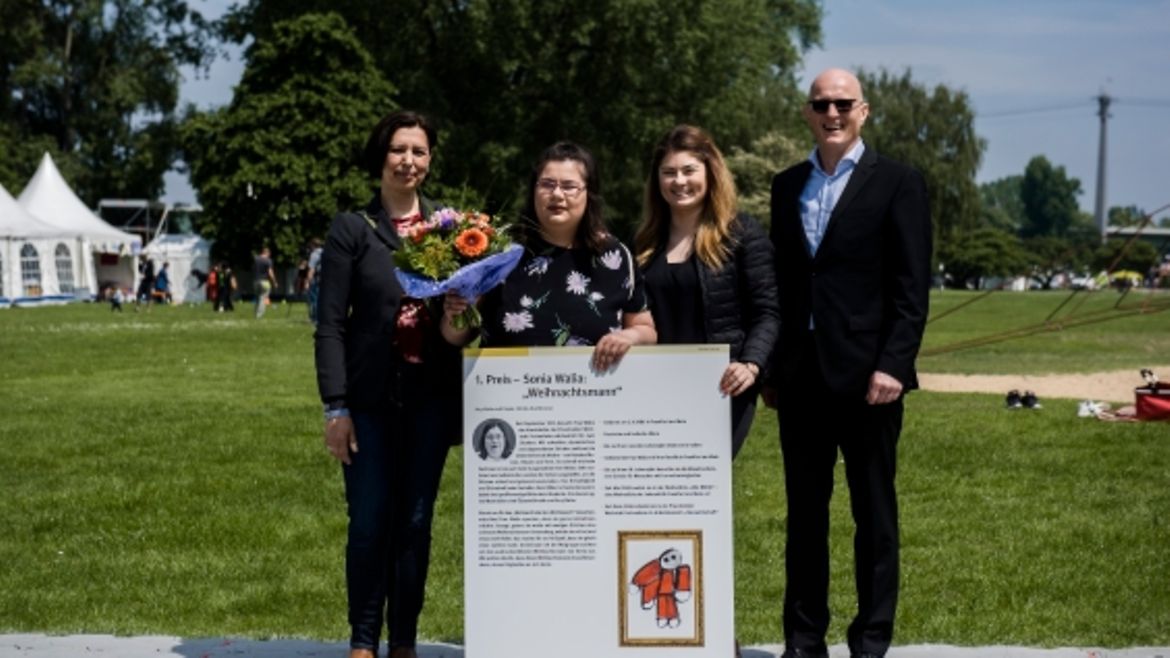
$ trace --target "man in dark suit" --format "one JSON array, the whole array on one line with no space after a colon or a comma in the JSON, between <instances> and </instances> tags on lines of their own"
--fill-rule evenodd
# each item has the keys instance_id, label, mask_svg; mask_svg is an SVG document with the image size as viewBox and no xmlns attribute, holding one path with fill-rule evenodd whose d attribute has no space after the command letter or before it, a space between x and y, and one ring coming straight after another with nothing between
<instances>
[{"instance_id":1,"label":"man in dark suit","mask_svg":"<svg viewBox=\"0 0 1170 658\"><path fill-rule=\"evenodd\" d=\"M899 539L895 478L896 446L903 421L903 395L917 386L914 363L925 325L930 280L931 224L925 183L917 171L879 155L860 138L868 112L859 80L848 71L830 68L814 80L803 114L817 142L808 160L779 173L773 180L771 202L771 238L775 247L782 327L764 390L765 403L778 409L788 508L784 612L785 658L827 657L829 558L829 505L839 450L843 456L855 527L854 550L858 611L846 634L854 658L883 657L891 642L898 589Z\"/></svg>"}]
</instances>

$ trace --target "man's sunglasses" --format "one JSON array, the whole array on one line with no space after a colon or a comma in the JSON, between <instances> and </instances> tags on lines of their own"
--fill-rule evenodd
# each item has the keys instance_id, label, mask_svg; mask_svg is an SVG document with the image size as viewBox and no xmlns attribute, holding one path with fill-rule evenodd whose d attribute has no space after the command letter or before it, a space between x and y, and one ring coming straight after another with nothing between
<instances>
[{"instance_id":1,"label":"man's sunglasses","mask_svg":"<svg viewBox=\"0 0 1170 658\"><path fill-rule=\"evenodd\" d=\"M855 99L825 99L821 100L811 100L807 102L815 113L824 114L828 112L830 104L836 107L837 111L842 114L850 112L859 101Z\"/></svg>"}]
</instances>

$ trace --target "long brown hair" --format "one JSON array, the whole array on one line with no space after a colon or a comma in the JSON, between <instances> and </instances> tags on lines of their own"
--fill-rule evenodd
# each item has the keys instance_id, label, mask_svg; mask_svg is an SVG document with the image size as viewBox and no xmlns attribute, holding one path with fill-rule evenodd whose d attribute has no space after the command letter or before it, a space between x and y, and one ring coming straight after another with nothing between
<instances>
[{"instance_id":1,"label":"long brown hair","mask_svg":"<svg viewBox=\"0 0 1170 658\"><path fill-rule=\"evenodd\" d=\"M655 148L645 189L643 219L635 234L634 243L639 265L646 266L660 246L670 227L670 208L663 196L659 181L659 167L667 155L676 152L690 152L704 164L707 172L707 190L694 243L694 252L703 263L712 269L719 269L731 253L731 226L737 213L737 197L734 180L718 147L705 131L695 126L681 124L671 129L659 142Z\"/></svg>"}]
</instances>

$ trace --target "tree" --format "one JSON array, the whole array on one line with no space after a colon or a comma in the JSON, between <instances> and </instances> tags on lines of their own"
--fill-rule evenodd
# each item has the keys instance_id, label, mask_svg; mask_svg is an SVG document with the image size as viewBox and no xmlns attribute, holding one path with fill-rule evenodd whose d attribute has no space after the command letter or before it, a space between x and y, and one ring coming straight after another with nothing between
<instances>
[{"instance_id":1,"label":"tree","mask_svg":"<svg viewBox=\"0 0 1170 658\"><path fill-rule=\"evenodd\" d=\"M1146 221L1146 213L1135 205L1121 207L1117 206L1111 207L1108 212L1108 225L1122 227L1133 227L1140 226Z\"/></svg>"},{"instance_id":2,"label":"tree","mask_svg":"<svg viewBox=\"0 0 1170 658\"><path fill-rule=\"evenodd\" d=\"M1050 289L1054 280L1060 275L1075 272L1083 272L1090 260L1094 247L1094 239L1090 236L1071 236L1061 237L1049 235L1040 235L1024 239L1023 246L1026 261L1030 275L1043 289Z\"/></svg>"},{"instance_id":3,"label":"tree","mask_svg":"<svg viewBox=\"0 0 1170 658\"><path fill-rule=\"evenodd\" d=\"M49 150L81 198L93 205L103 196L155 197L163 191L163 176L175 159L178 143L176 109L180 65L204 66L210 61L209 33L200 13L190 10L184 0L54 0L50 1L12 0L0 3L0 21L5 27L0 53L0 161L0 181L17 190L37 167L43 151Z\"/></svg>"},{"instance_id":4,"label":"tree","mask_svg":"<svg viewBox=\"0 0 1170 658\"><path fill-rule=\"evenodd\" d=\"M1105 270L1111 272L1123 270L1135 271L1143 276L1151 266L1157 264L1160 260L1160 256L1153 244L1142 240L1135 240L1126 248L1127 240L1114 238L1109 240L1106 244L1098 246L1092 254L1092 266L1094 271Z\"/></svg>"},{"instance_id":5,"label":"tree","mask_svg":"<svg viewBox=\"0 0 1170 658\"><path fill-rule=\"evenodd\" d=\"M1038 233L1030 220L1023 193L1026 176L1013 175L980 185L983 225L1026 236L1022 243L1022 252L1027 271L1035 282L1045 289L1051 288L1053 281L1061 274L1083 270L1091 258L1096 239L1091 227L1077 213L1061 235L1048 232ZM1032 186L1034 191L1039 188L1037 181L1043 179L1060 179L1042 157L1030 164L1033 173Z\"/></svg>"},{"instance_id":6,"label":"tree","mask_svg":"<svg viewBox=\"0 0 1170 658\"><path fill-rule=\"evenodd\" d=\"M44 135L25 137L14 124L0 122L0 182L11 195L18 195L25 184L33 173L43 153L47 151L55 152L55 142L51 137ZM74 169L71 162L57 163L68 180L72 180Z\"/></svg>"},{"instance_id":7,"label":"tree","mask_svg":"<svg viewBox=\"0 0 1170 658\"><path fill-rule=\"evenodd\" d=\"M254 44L247 52L248 63L231 106L213 112L191 115L184 131L185 160L190 164L192 183L198 188L205 211L204 224L221 254L238 263L266 242L280 261L291 263L310 237L322 235L336 211L367 202L374 189L358 158L369 132L381 116L393 109L394 87L382 77L372 59L340 16L311 14L273 26L270 36Z\"/></svg>"},{"instance_id":8,"label":"tree","mask_svg":"<svg viewBox=\"0 0 1170 658\"><path fill-rule=\"evenodd\" d=\"M974 115L967 93L938 85L931 90L913 81L909 69L897 77L883 70L877 74L861 71L858 75L871 110L863 132L865 141L880 153L901 161L919 170L927 182L932 216L940 245L957 232L971 230L979 224L980 200L974 177L987 143L974 132Z\"/></svg>"},{"instance_id":9,"label":"tree","mask_svg":"<svg viewBox=\"0 0 1170 658\"><path fill-rule=\"evenodd\" d=\"M1067 175L1063 166L1054 167L1044 156L1038 155L1031 159L1026 168L1020 191L1027 221L1020 232L1026 237L1045 235L1065 236L1075 229L1080 213L1076 198L1081 192L1080 181Z\"/></svg>"},{"instance_id":10,"label":"tree","mask_svg":"<svg viewBox=\"0 0 1170 658\"><path fill-rule=\"evenodd\" d=\"M1025 271L1026 261L1017 237L1005 231L988 227L981 227L973 230L954 232L950 239L939 245L938 259L957 284L964 287L977 287L982 279L988 277L1009 277L1019 275Z\"/></svg>"},{"instance_id":11,"label":"tree","mask_svg":"<svg viewBox=\"0 0 1170 658\"><path fill-rule=\"evenodd\" d=\"M799 101L793 75L802 52L819 41L821 8L817 0L739 0L669 3L646 0L570 0L548 3L525 0L476 0L442 3L414 0L389 3L366 0L251 0L234 10L221 25L230 39L264 38L274 21L326 7L342 14L400 90L399 103L440 118L443 132L439 179L454 186L466 184L485 193L492 211L519 204L531 166L539 152L558 139L572 139L589 147L598 158L611 223L627 228L640 214L641 194L652 145L671 125L685 120L706 127L725 149L746 145L769 129L793 123Z\"/></svg>"},{"instance_id":12,"label":"tree","mask_svg":"<svg viewBox=\"0 0 1170 658\"><path fill-rule=\"evenodd\" d=\"M797 163L806 156L808 150L802 145L776 132L769 132L756 139L747 150L733 146L725 156L727 164L734 176L738 194L739 210L753 216L766 227L770 225L771 182L776 173Z\"/></svg>"},{"instance_id":13,"label":"tree","mask_svg":"<svg viewBox=\"0 0 1170 658\"><path fill-rule=\"evenodd\" d=\"M1014 233L1018 233L1027 220L1020 192L1023 179L1023 175L1012 175L979 186L981 206L981 224Z\"/></svg>"}]
</instances>

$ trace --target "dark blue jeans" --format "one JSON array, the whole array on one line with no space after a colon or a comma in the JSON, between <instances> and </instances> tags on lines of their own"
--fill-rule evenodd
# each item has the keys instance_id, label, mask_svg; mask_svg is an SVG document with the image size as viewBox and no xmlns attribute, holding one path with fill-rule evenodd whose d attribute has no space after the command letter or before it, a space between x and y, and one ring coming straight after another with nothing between
<instances>
[{"instance_id":1,"label":"dark blue jeans","mask_svg":"<svg viewBox=\"0 0 1170 658\"><path fill-rule=\"evenodd\" d=\"M433 508L449 443L439 430L442 418L438 402L420 400L399 409L388 403L386 412L353 412L352 416L359 449L348 466L343 466L349 520L346 565L351 647L377 649L381 636L383 613L388 627L391 648L416 645L417 620L422 608L429 561Z\"/></svg>"},{"instance_id":2,"label":"dark blue jeans","mask_svg":"<svg viewBox=\"0 0 1170 658\"><path fill-rule=\"evenodd\" d=\"M307 290L307 302L309 319L313 325L317 325L317 320L318 304L320 287L318 282L319 278L314 278Z\"/></svg>"}]
</instances>

